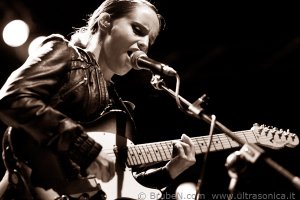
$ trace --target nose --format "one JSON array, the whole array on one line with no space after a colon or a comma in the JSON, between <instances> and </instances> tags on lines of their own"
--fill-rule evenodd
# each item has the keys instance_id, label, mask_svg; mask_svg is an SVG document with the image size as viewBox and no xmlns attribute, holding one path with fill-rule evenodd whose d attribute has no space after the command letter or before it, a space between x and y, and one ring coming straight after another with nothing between
<instances>
[{"instance_id":1,"label":"nose","mask_svg":"<svg viewBox=\"0 0 300 200\"><path fill-rule=\"evenodd\" d=\"M138 44L138 47L141 51L146 52L148 51L149 45L149 39L146 37L145 37L141 40L139 40L137 44Z\"/></svg>"}]
</instances>

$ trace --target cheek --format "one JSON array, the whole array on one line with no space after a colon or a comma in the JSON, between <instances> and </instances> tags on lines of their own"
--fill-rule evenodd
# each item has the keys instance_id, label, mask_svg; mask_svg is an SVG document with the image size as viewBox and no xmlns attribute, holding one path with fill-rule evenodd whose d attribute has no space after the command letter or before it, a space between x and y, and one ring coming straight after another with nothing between
<instances>
[{"instance_id":1,"label":"cheek","mask_svg":"<svg viewBox=\"0 0 300 200\"><path fill-rule=\"evenodd\" d=\"M122 26L124 27L120 27L113 29L112 28L111 37L114 48L121 50L122 49L127 49L130 44L130 38L132 38L132 34L130 30L127 29L129 28Z\"/></svg>"}]
</instances>

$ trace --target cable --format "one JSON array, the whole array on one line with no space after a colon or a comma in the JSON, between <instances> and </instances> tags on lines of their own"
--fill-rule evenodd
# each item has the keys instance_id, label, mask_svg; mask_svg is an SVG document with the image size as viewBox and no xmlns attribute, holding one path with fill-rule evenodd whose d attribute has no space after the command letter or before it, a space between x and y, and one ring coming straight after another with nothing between
<instances>
[{"instance_id":1,"label":"cable","mask_svg":"<svg viewBox=\"0 0 300 200\"><path fill-rule=\"evenodd\" d=\"M210 116L212 117L210 129L209 134L208 146L206 147L208 148L204 156L203 165L200 174L200 176L197 183L196 190L195 200L197 200L201 197L200 192L202 185L203 181L206 167L207 163L208 153L210 152L210 148L212 143L212 138L215 126L216 118L216 116L214 115Z\"/></svg>"}]
</instances>

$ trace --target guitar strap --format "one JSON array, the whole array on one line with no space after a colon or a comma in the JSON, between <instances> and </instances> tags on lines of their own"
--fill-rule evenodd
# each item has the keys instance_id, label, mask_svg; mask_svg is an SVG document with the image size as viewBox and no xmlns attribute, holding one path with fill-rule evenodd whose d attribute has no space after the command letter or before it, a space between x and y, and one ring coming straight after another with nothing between
<instances>
[{"instance_id":1,"label":"guitar strap","mask_svg":"<svg viewBox=\"0 0 300 200\"><path fill-rule=\"evenodd\" d=\"M132 113L134 109L134 104L128 101L124 101L119 95L115 88L114 83L115 82L110 81L108 84L108 91L112 101L114 107L121 110L126 114L124 115L117 115L116 120L117 127L117 132L116 134L123 137L126 137L126 123L129 118L135 130L135 128L136 128ZM127 138L128 138L132 140L132 134L129 138L127 134Z\"/></svg>"},{"instance_id":2,"label":"guitar strap","mask_svg":"<svg viewBox=\"0 0 300 200\"><path fill-rule=\"evenodd\" d=\"M127 140L121 139L123 138L127 138L134 139L133 138L132 134L128 135L126 135L126 131L127 121L128 117L130 119L133 125L134 125L134 121L131 112L134 108L135 107L128 107L118 94L114 86L114 82L110 82L108 89L110 95L112 99L113 103L116 108L121 110L125 112L125 115L120 115L120 114L116 116L116 135L121 136L123 137L117 137L116 138L116 145L117 149L115 149L116 153L120 155L116 156L116 163L118 163L118 165L116 165L117 179L117 196L122 196L121 192L123 187L124 177L125 162L122 161L127 160L127 154L120 154L123 151L119 151L119 149L123 149L127 148Z\"/></svg>"}]
</instances>

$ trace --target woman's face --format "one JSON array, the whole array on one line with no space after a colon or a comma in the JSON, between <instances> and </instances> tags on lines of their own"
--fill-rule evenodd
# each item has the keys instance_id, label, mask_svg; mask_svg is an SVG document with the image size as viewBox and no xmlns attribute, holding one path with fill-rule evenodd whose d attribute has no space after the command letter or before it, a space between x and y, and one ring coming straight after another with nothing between
<instances>
[{"instance_id":1,"label":"woman's face","mask_svg":"<svg viewBox=\"0 0 300 200\"><path fill-rule=\"evenodd\" d=\"M140 4L133 11L126 16L112 21L111 29L107 33L104 39L102 44L99 62L100 66L105 67L109 70L114 74L123 75L132 69L132 66L130 62L130 53L137 50L148 51L149 46L153 44L159 32L160 27L159 20L156 13L152 9L145 5Z\"/></svg>"}]
</instances>

